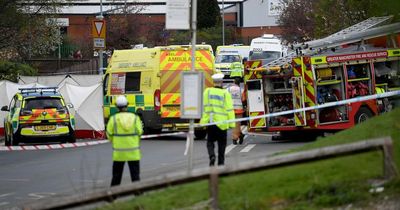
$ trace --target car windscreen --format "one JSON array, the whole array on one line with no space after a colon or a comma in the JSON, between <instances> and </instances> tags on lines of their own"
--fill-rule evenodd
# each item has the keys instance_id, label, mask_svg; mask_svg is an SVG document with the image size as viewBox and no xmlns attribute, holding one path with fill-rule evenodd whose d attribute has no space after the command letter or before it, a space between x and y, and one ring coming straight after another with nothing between
<instances>
[{"instance_id":1,"label":"car windscreen","mask_svg":"<svg viewBox=\"0 0 400 210\"><path fill-rule=\"evenodd\" d=\"M215 63L226 63L241 62L240 57L239 55L217 55L216 60L215 58Z\"/></svg>"},{"instance_id":2,"label":"car windscreen","mask_svg":"<svg viewBox=\"0 0 400 210\"><path fill-rule=\"evenodd\" d=\"M37 98L27 99L25 100L25 104L24 108L25 110L40 109L49 109L51 108L62 109L63 107L62 103L60 98L48 97L39 97L41 98Z\"/></svg>"},{"instance_id":3,"label":"car windscreen","mask_svg":"<svg viewBox=\"0 0 400 210\"><path fill-rule=\"evenodd\" d=\"M264 59L273 60L277 59L281 57L281 52L275 51L258 51L256 52L251 52L250 55L250 60L260 60Z\"/></svg>"}]
</instances>

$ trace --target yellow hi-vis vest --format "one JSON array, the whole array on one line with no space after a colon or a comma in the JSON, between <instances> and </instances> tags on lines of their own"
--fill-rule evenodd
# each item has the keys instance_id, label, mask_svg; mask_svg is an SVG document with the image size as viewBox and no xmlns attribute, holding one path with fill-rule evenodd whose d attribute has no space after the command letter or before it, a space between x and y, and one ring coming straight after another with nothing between
<instances>
[{"instance_id":1,"label":"yellow hi-vis vest","mask_svg":"<svg viewBox=\"0 0 400 210\"><path fill-rule=\"evenodd\" d=\"M230 72L230 77L243 77L243 64L240 62L233 62L230 67L231 73Z\"/></svg>"},{"instance_id":2,"label":"yellow hi-vis vest","mask_svg":"<svg viewBox=\"0 0 400 210\"><path fill-rule=\"evenodd\" d=\"M132 113L126 112L120 112L110 117L107 126L107 138L111 141L113 149L113 161L128 161L139 160L141 159L140 146L140 137L143 133L143 129L141 121L139 117Z\"/></svg>"},{"instance_id":3,"label":"yellow hi-vis vest","mask_svg":"<svg viewBox=\"0 0 400 210\"><path fill-rule=\"evenodd\" d=\"M232 120L236 118L234 113L231 95L226 89L210 87L212 88L206 88L203 94L203 101L204 107L202 117L200 121L201 124L205 124L211 122L220 122L228 120ZM234 128L236 123L232 122L230 123L218 123L217 126L222 130L226 130L230 128Z\"/></svg>"}]
</instances>

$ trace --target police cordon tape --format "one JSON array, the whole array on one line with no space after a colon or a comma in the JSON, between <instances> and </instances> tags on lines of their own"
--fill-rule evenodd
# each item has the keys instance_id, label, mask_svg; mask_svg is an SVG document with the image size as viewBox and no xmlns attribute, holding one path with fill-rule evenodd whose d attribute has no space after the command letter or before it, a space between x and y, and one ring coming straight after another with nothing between
<instances>
[{"instance_id":1,"label":"police cordon tape","mask_svg":"<svg viewBox=\"0 0 400 210\"><path fill-rule=\"evenodd\" d=\"M109 142L109 140L97 140L95 141L82 142L74 143L56 144L38 145L32 145L12 146L0 146L0 151L19 151L38 150L52 150L57 149L74 148L79 147L96 145L103 144ZM172 133L158 134L143 135L142 134L141 139L155 138L157 137L172 136L186 134L186 132L176 132Z\"/></svg>"},{"instance_id":2,"label":"police cordon tape","mask_svg":"<svg viewBox=\"0 0 400 210\"><path fill-rule=\"evenodd\" d=\"M293 110L284 111L251 117L240 118L232 120L227 120L225 121L202 124L195 124L194 127L202 127L220 124L221 123L225 123L238 122L256 119L258 119L270 117L274 117L284 115L291 114L299 112L314 110L341 105L370 100L375 99L392 97L398 95L400 95L400 90L395 90L397 91L392 91L384 93L372 95L365 96L361 96L353 98L340 101L324 103L324 104Z\"/></svg>"}]
</instances>

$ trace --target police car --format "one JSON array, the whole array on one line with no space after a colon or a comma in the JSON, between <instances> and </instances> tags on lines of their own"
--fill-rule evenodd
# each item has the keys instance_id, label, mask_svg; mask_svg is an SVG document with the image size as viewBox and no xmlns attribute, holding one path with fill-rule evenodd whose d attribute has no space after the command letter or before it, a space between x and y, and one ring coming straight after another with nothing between
<instances>
[{"instance_id":1,"label":"police car","mask_svg":"<svg viewBox=\"0 0 400 210\"><path fill-rule=\"evenodd\" d=\"M15 94L11 101L9 106L3 106L0 110L9 112L4 120L5 140L5 146L15 146L22 142L45 142L56 141L64 143L68 142L72 143L76 141L74 129L75 129L75 123L74 116L70 113L61 94L58 92L56 87L48 87L44 88L21 88L18 93ZM67 106L72 109L72 105Z\"/></svg>"}]
</instances>

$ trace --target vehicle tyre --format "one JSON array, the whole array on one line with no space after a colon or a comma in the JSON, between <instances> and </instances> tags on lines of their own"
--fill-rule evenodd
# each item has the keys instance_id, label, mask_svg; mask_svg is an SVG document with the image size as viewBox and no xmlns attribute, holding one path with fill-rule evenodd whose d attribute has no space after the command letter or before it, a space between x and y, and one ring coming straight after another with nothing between
<instances>
[{"instance_id":1,"label":"vehicle tyre","mask_svg":"<svg viewBox=\"0 0 400 210\"><path fill-rule=\"evenodd\" d=\"M205 138L207 134L207 130L195 130L194 132L195 138L199 140L204 139L205 139Z\"/></svg>"},{"instance_id":2,"label":"vehicle tyre","mask_svg":"<svg viewBox=\"0 0 400 210\"><path fill-rule=\"evenodd\" d=\"M373 114L369 109L365 107L361 107L357 113L356 114L354 120L355 124L358 124L363 122L367 120L373 116Z\"/></svg>"},{"instance_id":3,"label":"vehicle tyre","mask_svg":"<svg viewBox=\"0 0 400 210\"><path fill-rule=\"evenodd\" d=\"M4 135L5 140L4 138L5 143L5 146L11 146L11 142L9 141L7 132L5 132L5 137Z\"/></svg>"},{"instance_id":4,"label":"vehicle tyre","mask_svg":"<svg viewBox=\"0 0 400 210\"><path fill-rule=\"evenodd\" d=\"M69 135L68 140L67 142L70 143L75 143L76 142L76 138L74 133L73 133Z\"/></svg>"},{"instance_id":5,"label":"vehicle tyre","mask_svg":"<svg viewBox=\"0 0 400 210\"><path fill-rule=\"evenodd\" d=\"M14 146L18 146L19 144L19 139L15 136L17 135L11 134L10 136L10 140L9 140L11 145Z\"/></svg>"}]
</instances>

